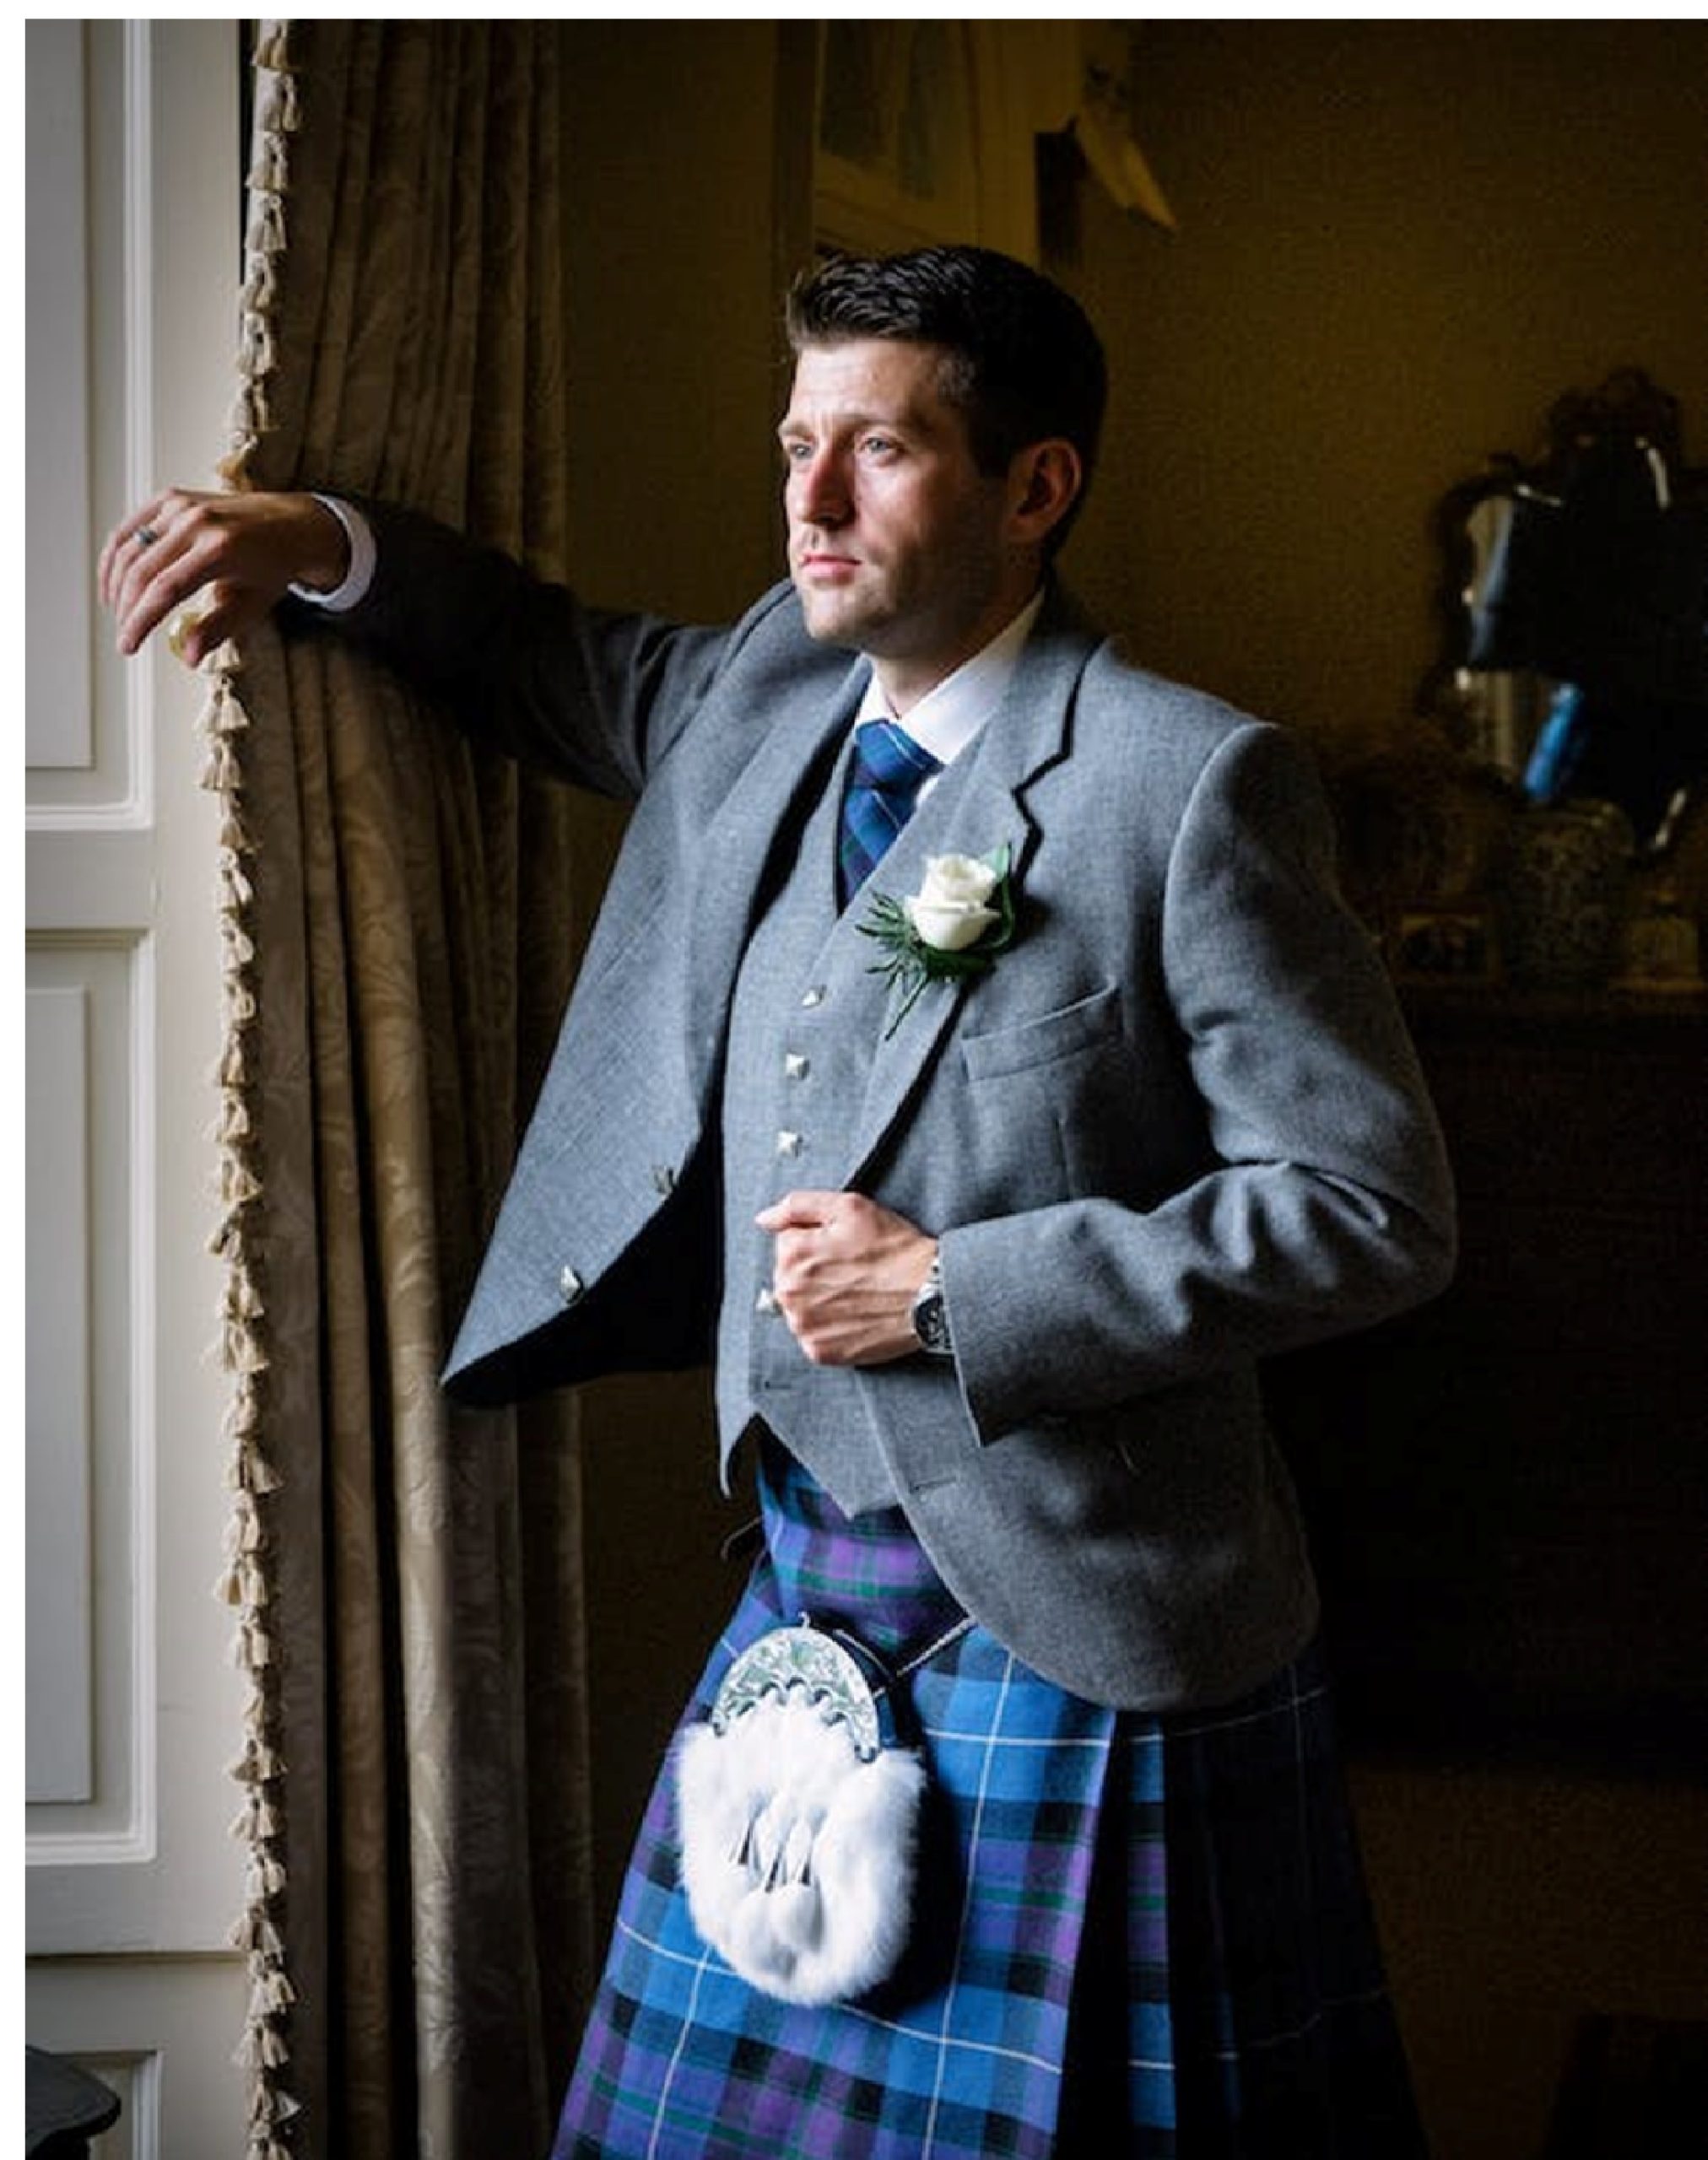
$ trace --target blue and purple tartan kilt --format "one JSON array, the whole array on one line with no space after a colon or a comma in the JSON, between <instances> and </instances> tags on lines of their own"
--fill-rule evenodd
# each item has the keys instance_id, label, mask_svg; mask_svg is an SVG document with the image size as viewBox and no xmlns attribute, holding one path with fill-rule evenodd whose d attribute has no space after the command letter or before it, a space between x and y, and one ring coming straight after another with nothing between
<instances>
[{"instance_id":1,"label":"blue and purple tartan kilt","mask_svg":"<svg viewBox=\"0 0 1708 2160\"><path fill-rule=\"evenodd\" d=\"M971 2160L1174 2156L1214 2160L1416 2160L1424 2149L1382 1973L1340 1774L1322 1664L1313 1650L1241 1702L1199 1714L1154 1717L1102 1709L1040 1678L976 1627L905 1682L906 1709L932 1772L913 1943L898 1974L859 2001L810 2011L767 1999L743 1983L695 1935L679 1884L671 1765L655 1790L626 1876L608 1963L562 2114L552 2160L598 2155L628 2160ZM760 1474L768 1544L687 1714L701 1719L731 1659L765 1629L811 1617L846 1628L898 1663L943 1632L957 1612L897 1509L851 1521L778 1450Z\"/></svg>"}]
</instances>

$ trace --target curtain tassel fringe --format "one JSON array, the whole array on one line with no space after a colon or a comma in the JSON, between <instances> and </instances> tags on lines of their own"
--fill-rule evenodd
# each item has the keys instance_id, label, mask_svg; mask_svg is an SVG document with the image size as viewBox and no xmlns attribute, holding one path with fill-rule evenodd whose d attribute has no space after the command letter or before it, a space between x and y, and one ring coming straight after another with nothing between
<instances>
[{"instance_id":1,"label":"curtain tassel fringe","mask_svg":"<svg viewBox=\"0 0 1708 2160\"><path fill-rule=\"evenodd\" d=\"M270 2026L256 2022L246 2033L234 2059L240 2066L251 2069L279 2067L289 2060L289 2050L284 2038ZM269 2141L274 2150L289 2160L284 2148Z\"/></svg>"}]
</instances>

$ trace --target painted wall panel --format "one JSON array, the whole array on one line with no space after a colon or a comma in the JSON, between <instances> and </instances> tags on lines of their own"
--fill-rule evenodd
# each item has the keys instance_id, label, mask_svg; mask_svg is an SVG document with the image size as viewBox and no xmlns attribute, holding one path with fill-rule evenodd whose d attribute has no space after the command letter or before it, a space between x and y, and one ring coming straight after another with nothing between
<instances>
[{"instance_id":1,"label":"painted wall panel","mask_svg":"<svg viewBox=\"0 0 1708 2160\"><path fill-rule=\"evenodd\" d=\"M26 1797L30 1803L87 1803L94 1790L93 1592L89 1510L93 1441L90 1381L89 1049L88 993L83 987L32 987L26 997L27 1245L26 1476L30 1509L26 1562Z\"/></svg>"}]
</instances>

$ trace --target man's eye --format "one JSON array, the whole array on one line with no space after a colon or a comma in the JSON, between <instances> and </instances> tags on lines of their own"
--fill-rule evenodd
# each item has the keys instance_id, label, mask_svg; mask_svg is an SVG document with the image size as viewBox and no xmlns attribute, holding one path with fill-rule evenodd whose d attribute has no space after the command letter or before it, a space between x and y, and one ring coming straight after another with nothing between
<instances>
[{"instance_id":1,"label":"man's eye","mask_svg":"<svg viewBox=\"0 0 1708 2160\"><path fill-rule=\"evenodd\" d=\"M873 435L864 439L862 448L868 456L884 457L899 453L900 446L894 438Z\"/></svg>"}]
</instances>

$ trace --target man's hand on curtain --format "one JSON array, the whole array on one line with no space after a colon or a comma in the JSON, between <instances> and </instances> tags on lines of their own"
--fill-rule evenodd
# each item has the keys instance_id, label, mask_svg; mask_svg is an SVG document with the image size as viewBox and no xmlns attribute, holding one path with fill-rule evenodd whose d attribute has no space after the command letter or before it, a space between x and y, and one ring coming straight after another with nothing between
<instances>
[{"instance_id":1,"label":"man's hand on curtain","mask_svg":"<svg viewBox=\"0 0 1708 2160\"><path fill-rule=\"evenodd\" d=\"M187 610L175 649L193 667L221 642L241 636L264 618L293 584L331 591L343 580L349 560L349 543L339 519L312 494L289 493L214 494L171 489L155 497L126 518L108 539L100 558L99 584L102 601L116 615L117 649L130 656L176 611Z\"/></svg>"}]
</instances>

